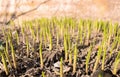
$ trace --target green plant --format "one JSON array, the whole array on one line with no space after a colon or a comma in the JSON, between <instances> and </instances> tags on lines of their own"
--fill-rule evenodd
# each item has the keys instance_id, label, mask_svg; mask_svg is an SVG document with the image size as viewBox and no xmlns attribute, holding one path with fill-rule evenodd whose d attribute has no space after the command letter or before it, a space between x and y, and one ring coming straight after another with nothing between
<instances>
[{"instance_id":1,"label":"green plant","mask_svg":"<svg viewBox=\"0 0 120 77\"><path fill-rule=\"evenodd\" d=\"M79 34L78 32L79 35L80 41L81 46L83 43L83 31L84 21L81 19L79 22L78 29Z\"/></svg>"},{"instance_id":2,"label":"green plant","mask_svg":"<svg viewBox=\"0 0 120 77\"><path fill-rule=\"evenodd\" d=\"M44 65L43 62L42 51L42 43L40 43L39 47L39 51L40 61L40 65L42 69Z\"/></svg>"},{"instance_id":3,"label":"green plant","mask_svg":"<svg viewBox=\"0 0 120 77\"><path fill-rule=\"evenodd\" d=\"M10 67L12 67L12 65L9 54L8 53L8 41L6 39L6 47L4 48L4 52L9 64L10 64Z\"/></svg>"},{"instance_id":4,"label":"green plant","mask_svg":"<svg viewBox=\"0 0 120 77\"><path fill-rule=\"evenodd\" d=\"M50 33L49 37L50 43L49 50L52 50L52 35Z\"/></svg>"},{"instance_id":5,"label":"green plant","mask_svg":"<svg viewBox=\"0 0 120 77\"><path fill-rule=\"evenodd\" d=\"M115 37L115 38L112 44L111 43L110 55L111 56L113 52L113 50L117 47L118 41L117 42L117 37Z\"/></svg>"},{"instance_id":6,"label":"green plant","mask_svg":"<svg viewBox=\"0 0 120 77\"><path fill-rule=\"evenodd\" d=\"M34 28L33 30L33 26L32 22L28 23L30 24L30 28L31 38L33 38L33 45L34 43L36 38Z\"/></svg>"},{"instance_id":7,"label":"green plant","mask_svg":"<svg viewBox=\"0 0 120 77\"><path fill-rule=\"evenodd\" d=\"M97 66L99 63L100 57L101 59L102 50L102 46L100 46L97 54L96 60L94 65L93 72L95 72L97 68Z\"/></svg>"},{"instance_id":8,"label":"green plant","mask_svg":"<svg viewBox=\"0 0 120 77\"><path fill-rule=\"evenodd\" d=\"M74 52L74 56L73 60L74 58L73 63L73 75L76 71L77 59L77 51L78 53L77 49L77 45L75 45Z\"/></svg>"},{"instance_id":9,"label":"green plant","mask_svg":"<svg viewBox=\"0 0 120 77\"><path fill-rule=\"evenodd\" d=\"M23 43L25 43L25 31L24 27L21 27L22 39Z\"/></svg>"},{"instance_id":10,"label":"green plant","mask_svg":"<svg viewBox=\"0 0 120 77\"><path fill-rule=\"evenodd\" d=\"M63 61L61 57L60 62L60 77L63 77Z\"/></svg>"},{"instance_id":11,"label":"green plant","mask_svg":"<svg viewBox=\"0 0 120 77\"><path fill-rule=\"evenodd\" d=\"M69 60L68 59L68 51L67 38L65 33L64 38L64 44L65 56L65 61Z\"/></svg>"},{"instance_id":12,"label":"green plant","mask_svg":"<svg viewBox=\"0 0 120 77\"><path fill-rule=\"evenodd\" d=\"M88 67L90 59L91 51L92 53L92 47L94 46L90 45L90 47L88 53L86 57L86 73L88 73Z\"/></svg>"},{"instance_id":13,"label":"green plant","mask_svg":"<svg viewBox=\"0 0 120 77\"><path fill-rule=\"evenodd\" d=\"M105 67L104 63L105 65L106 54L107 48L106 47L106 43L104 41L103 45L102 49L103 47L103 52L102 65L102 70L104 70L104 65Z\"/></svg>"},{"instance_id":14,"label":"green plant","mask_svg":"<svg viewBox=\"0 0 120 77\"><path fill-rule=\"evenodd\" d=\"M59 43L59 36L60 38L59 31L56 36L57 41L56 42L57 47Z\"/></svg>"},{"instance_id":15,"label":"green plant","mask_svg":"<svg viewBox=\"0 0 120 77\"><path fill-rule=\"evenodd\" d=\"M87 28L88 33L87 36L87 40L89 40L91 35L91 28L92 22L93 21L89 20L87 22L87 26L88 30Z\"/></svg>"},{"instance_id":16,"label":"green plant","mask_svg":"<svg viewBox=\"0 0 120 77\"><path fill-rule=\"evenodd\" d=\"M117 73L117 69L118 65L120 62L120 52L119 50L117 57L115 59L113 71L113 74L116 74Z\"/></svg>"},{"instance_id":17,"label":"green plant","mask_svg":"<svg viewBox=\"0 0 120 77\"><path fill-rule=\"evenodd\" d=\"M5 56L3 50L4 52L4 47L2 46L0 46L0 56L2 57L2 61L5 71L6 75L8 75L9 70L8 69L6 59L5 61Z\"/></svg>"},{"instance_id":18,"label":"green plant","mask_svg":"<svg viewBox=\"0 0 120 77\"><path fill-rule=\"evenodd\" d=\"M15 70L17 67L16 61L14 48L12 42L10 42L11 52L13 62Z\"/></svg>"},{"instance_id":19,"label":"green plant","mask_svg":"<svg viewBox=\"0 0 120 77\"><path fill-rule=\"evenodd\" d=\"M42 71L42 77L46 77L45 74L46 73Z\"/></svg>"},{"instance_id":20,"label":"green plant","mask_svg":"<svg viewBox=\"0 0 120 77\"><path fill-rule=\"evenodd\" d=\"M112 24L112 22L110 22L109 25L109 31L108 42L108 46L110 46L112 37L113 37L114 33L113 34L114 30L113 31L114 27Z\"/></svg>"},{"instance_id":21,"label":"green plant","mask_svg":"<svg viewBox=\"0 0 120 77\"><path fill-rule=\"evenodd\" d=\"M72 65L72 49L69 54L69 65Z\"/></svg>"},{"instance_id":22,"label":"green plant","mask_svg":"<svg viewBox=\"0 0 120 77\"><path fill-rule=\"evenodd\" d=\"M29 45L28 36L26 36L26 45L27 57L29 56Z\"/></svg>"},{"instance_id":23,"label":"green plant","mask_svg":"<svg viewBox=\"0 0 120 77\"><path fill-rule=\"evenodd\" d=\"M36 39L38 43L39 41L39 27L37 23L36 30Z\"/></svg>"},{"instance_id":24,"label":"green plant","mask_svg":"<svg viewBox=\"0 0 120 77\"><path fill-rule=\"evenodd\" d=\"M3 26L2 32L4 36L5 40L7 40L7 37L5 32L5 28Z\"/></svg>"}]
</instances>

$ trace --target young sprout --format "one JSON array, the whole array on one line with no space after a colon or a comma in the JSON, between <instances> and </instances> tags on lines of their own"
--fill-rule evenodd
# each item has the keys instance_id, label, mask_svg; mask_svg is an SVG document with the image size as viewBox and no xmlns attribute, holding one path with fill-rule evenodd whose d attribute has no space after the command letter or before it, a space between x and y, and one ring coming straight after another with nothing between
<instances>
[{"instance_id":1,"label":"young sprout","mask_svg":"<svg viewBox=\"0 0 120 77\"><path fill-rule=\"evenodd\" d=\"M95 72L97 68L97 66L99 63L100 58L102 53L102 46L101 46L98 51L95 64L93 70L93 72Z\"/></svg>"},{"instance_id":2,"label":"young sprout","mask_svg":"<svg viewBox=\"0 0 120 77\"><path fill-rule=\"evenodd\" d=\"M27 58L29 55L29 45L28 36L26 36L26 45L27 49L26 47L27 54Z\"/></svg>"},{"instance_id":3,"label":"young sprout","mask_svg":"<svg viewBox=\"0 0 120 77\"><path fill-rule=\"evenodd\" d=\"M76 71L77 59L77 55L78 49L77 51L77 46L76 44L74 50L74 54L73 67L73 73L74 75Z\"/></svg>"},{"instance_id":4,"label":"young sprout","mask_svg":"<svg viewBox=\"0 0 120 77\"><path fill-rule=\"evenodd\" d=\"M99 77L103 77L103 73L101 71L98 76Z\"/></svg>"},{"instance_id":5,"label":"young sprout","mask_svg":"<svg viewBox=\"0 0 120 77\"><path fill-rule=\"evenodd\" d=\"M33 30L33 25L31 21L30 26L31 38L33 38L33 45L34 43L36 38L34 28Z\"/></svg>"},{"instance_id":6,"label":"young sprout","mask_svg":"<svg viewBox=\"0 0 120 77\"><path fill-rule=\"evenodd\" d=\"M83 42L83 25L80 25L79 27L79 31L80 43L82 46Z\"/></svg>"},{"instance_id":7,"label":"young sprout","mask_svg":"<svg viewBox=\"0 0 120 77\"><path fill-rule=\"evenodd\" d=\"M49 37L50 43L49 50L52 50L52 35L50 33Z\"/></svg>"},{"instance_id":8,"label":"young sprout","mask_svg":"<svg viewBox=\"0 0 120 77\"><path fill-rule=\"evenodd\" d=\"M17 67L15 55L15 53L12 42L10 42L11 51L13 62L15 70Z\"/></svg>"},{"instance_id":9,"label":"young sprout","mask_svg":"<svg viewBox=\"0 0 120 77\"><path fill-rule=\"evenodd\" d=\"M69 65L72 65L72 51L70 51L69 56Z\"/></svg>"},{"instance_id":10,"label":"young sprout","mask_svg":"<svg viewBox=\"0 0 120 77\"><path fill-rule=\"evenodd\" d=\"M113 37L113 27L112 23L109 23L109 31L108 42L108 46L110 46L112 35Z\"/></svg>"},{"instance_id":11,"label":"young sprout","mask_svg":"<svg viewBox=\"0 0 120 77\"><path fill-rule=\"evenodd\" d=\"M114 36L116 36L117 30L118 28L119 30L118 26L119 27L118 23L115 23L114 26L113 30L114 28Z\"/></svg>"},{"instance_id":12,"label":"young sprout","mask_svg":"<svg viewBox=\"0 0 120 77\"><path fill-rule=\"evenodd\" d=\"M0 46L0 55L2 58L2 62L4 66L4 69L7 76L9 71L8 70L7 63L5 59L5 56L3 50L4 52L4 47L2 46Z\"/></svg>"},{"instance_id":13,"label":"young sprout","mask_svg":"<svg viewBox=\"0 0 120 77\"><path fill-rule=\"evenodd\" d=\"M59 43L59 36L60 38L59 32L55 33L57 34L56 37L57 41L56 42L57 47Z\"/></svg>"},{"instance_id":14,"label":"young sprout","mask_svg":"<svg viewBox=\"0 0 120 77\"><path fill-rule=\"evenodd\" d=\"M110 50L110 57L112 54L114 49L117 45L118 41L117 42L117 37L115 37L114 42L113 40L112 46Z\"/></svg>"},{"instance_id":15,"label":"young sprout","mask_svg":"<svg viewBox=\"0 0 120 77\"><path fill-rule=\"evenodd\" d=\"M87 40L89 40L91 35L91 29L92 21L90 20L89 19L87 23L88 25L87 24L88 28Z\"/></svg>"},{"instance_id":16,"label":"young sprout","mask_svg":"<svg viewBox=\"0 0 120 77\"><path fill-rule=\"evenodd\" d=\"M92 53L92 47L94 46L90 45L90 48L87 55L86 60L86 73L88 73L88 67L90 59L91 51Z\"/></svg>"},{"instance_id":17,"label":"young sprout","mask_svg":"<svg viewBox=\"0 0 120 77\"><path fill-rule=\"evenodd\" d=\"M97 32L101 32L99 31L101 30L104 23L101 19L98 23L97 28Z\"/></svg>"},{"instance_id":18,"label":"young sprout","mask_svg":"<svg viewBox=\"0 0 120 77\"><path fill-rule=\"evenodd\" d=\"M96 33L98 31L99 21L96 19L93 23L94 29Z\"/></svg>"},{"instance_id":19,"label":"young sprout","mask_svg":"<svg viewBox=\"0 0 120 77\"><path fill-rule=\"evenodd\" d=\"M68 50L72 49L71 48L71 44L72 46L70 38L70 33L69 35L68 33L67 38Z\"/></svg>"},{"instance_id":20,"label":"young sprout","mask_svg":"<svg viewBox=\"0 0 120 77\"><path fill-rule=\"evenodd\" d=\"M7 37L8 35L8 39L9 43L12 42L12 34L10 29L9 29L8 33Z\"/></svg>"},{"instance_id":21,"label":"young sprout","mask_svg":"<svg viewBox=\"0 0 120 77\"><path fill-rule=\"evenodd\" d=\"M44 65L43 62L42 51L42 43L40 43L39 47L39 51L40 61L40 65L42 69Z\"/></svg>"},{"instance_id":22,"label":"young sprout","mask_svg":"<svg viewBox=\"0 0 120 77\"><path fill-rule=\"evenodd\" d=\"M2 32L5 38L6 41L7 39L7 38L4 27L3 26Z\"/></svg>"},{"instance_id":23,"label":"young sprout","mask_svg":"<svg viewBox=\"0 0 120 77\"><path fill-rule=\"evenodd\" d=\"M22 37L23 43L25 43L25 32L24 27L21 27Z\"/></svg>"},{"instance_id":24,"label":"young sprout","mask_svg":"<svg viewBox=\"0 0 120 77\"><path fill-rule=\"evenodd\" d=\"M42 77L46 77L45 74L46 73L42 71Z\"/></svg>"},{"instance_id":25,"label":"young sprout","mask_svg":"<svg viewBox=\"0 0 120 77\"><path fill-rule=\"evenodd\" d=\"M116 75L117 71L118 64L120 63L120 51L119 51L114 63L113 74Z\"/></svg>"},{"instance_id":26,"label":"young sprout","mask_svg":"<svg viewBox=\"0 0 120 77\"><path fill-rule=\"evenodd\" d=\"M65 34L64 36L64 43L65 55L65 61L69 60L68 59L68 49L67 42L67 38Z\"/></svg>"},{"instance_id":27,"label":"young sprout","mask_svg":"<svg viewBox=\"0 0 120 77\"><path fill-rule=\"evenodd\" d=\"M104 65L105 67L104 63L105 64L106 52L106 43L104 41L103 46L103 52L102 65L102 70L104 70Z\"/></svg>"},{"instance_id":28,"label":"young sprout","mask_svg":"<svg viewBox=\"0 0 120 77\"><path fill-rule=\"evenodd\" d=\"M60 77L63 77L63 59L61 57L60 62Z\"/></svg>"},{"instance_id":29,"label":"young sprout","mask_svg":"<svg viewBox=\"0 0 120 77\"><path fill-rule=\"evenodd\" d=\"M39 42L39 26L37 24L36 31L36 39L37 37L36 41Z\"/></svg>"},{"instance_id":30,"label":"young sprout","mask_svg":"<svg viewBox=\"0 0 120 77\"><path fill-rule=\"evenodd\" d=\"M118 42L117 45L116 52L119 48L120 44L120 31L119 29L116 37Z\"/></svg>"},{"instance_id":31,"label":"young sprout","mask_svg":"<svg viewBox=\"0 0 120 77\"><path fill-rule=\"evenodd\" d=\"M8 41L6 39L6 48L4 48L5 55L7 59L9 64L10 64L10 67L12 67L12 65L9 54L8 53Z\"/></svg>"}]
</instances>

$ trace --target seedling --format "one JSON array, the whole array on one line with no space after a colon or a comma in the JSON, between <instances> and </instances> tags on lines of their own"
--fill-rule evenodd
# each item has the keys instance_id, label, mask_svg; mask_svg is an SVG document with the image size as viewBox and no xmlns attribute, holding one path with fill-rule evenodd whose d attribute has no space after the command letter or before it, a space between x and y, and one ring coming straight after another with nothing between
<instances>
[{"instance_id":1,"label":"seedling","mask_svg":"<svg viewBox=\"0 0 120 77\"><path fill-rule=\"evenodd\" d=\"M8 53L8 41L6 39L6 48L4 48L5 55L10 65L11 68L12 66L12 65L9 54Z\"/></svg>"},{"instance_id":2,"label":"seedling","mask_svg":"<svg viewBox=\"0 0 120 77\"><path fill-rule=\"evenodd\" d=\"M72 49L69 54L69 65L72 65Z\"/></svg>"},{"instance_id":3,"label":"seedling","mask_svg":"<svg viewBox=\"0 0 120 77\"><path fill-rule=\"evenodd\" d=\"M63 77L63 61L61 57L60 62L60 77Z\"/></svg>"},{"instance_id":4,"label":"seedling","mask_svg":"<svg viewBox=\"0 0 120 77\"><path fill-rule=\"evenodd\" d=\"M15 53L12 42L10 42L11 52L12 57L15 70L17 67L15 55Z\"/></svg>"},{"instance_id":5,"label":"seedling","mask_svg":"<svg viewBox=\"0 0 120 77\"><path fill-rule=\"evenodd\" d=\"M42 77L46 77L45 74L46 73L42 71Z\"/></svg>"},{"instance_id":6,"label":"seedling","mask_svg":"<svg viewBox=\"0 0 120 77\"><path fill-rule=\"evenodd\" d=\"M113 74L116 75L117 71L118 64L120 63L120 51L119 51L114 63Z\"/></svg>"},{"instance_id":7,"label":"seedling","mask_svg":"<svg viewBox=\"0 0 120 77\"><path fill-rule=\"evenodd\" d=\"M74 75L76 71L77 59L77 51L78 53L77 49L77 45L76 44L74 50L74 54L73 67L73 73Z\"/></svg>"},{"instance_id":8,"label":"seedling","mask_svg":"<svg viewBox=\"0 0 120 77\"><path fill-rule=\"evenodd\" d=\"M87 40L89 40L91 35L91 27L92 23L89 19L88 21L87 24L88 28L87 26L88 30L86 31L88 31L87 38Z\"/></svg>"},{"instance_id":9,"label":"seedling","mask_svg":"<svg viewBox=\"0 0 120 77\"><path fill-rule=\"evenodd\" d=\"M81 22L78 28L79 28L79 32L80 42L81 46L83 43L83 26L82 22Z\"/></svg>"},{"instance_id":10,"label":"seedling","mask_svg":"<svg viewBox=\"0 0 120 77\"><path fill-rule=\"evenodd\" d=\"M100 47L99 48L97 55L95 64L93 70L93 72L95 72L97 68L97 66L99 63L100 58L102 53L102 46Z\"/></svg>"},{"instance_id":11,"label":"seedling","mask_svg":"<svg viewBox=\"0 0 120 77\"><path fill-rule=\"evenodd\" d=\"M103 52L102 65L102 70L104 70L104 65L105 67L104 63L105 65L106 54L106 50L107 52L106 47L106 43L104 41L103 48Z\"/></svg>"},{"instance_id":12,"label":"seedling","mask_svg":"<svg viewBox=\"0 0 120 77\"><path fill-rule=\"evenodd\" d=\"M92 47L94 46L91 45L86 58L86 73L88 73L88 67L90 59L91 51L92 53Z\"/></svg>"},{"instance_id":13,"label":"seedling","mask_svg":"<svg viewBox=\"0 0 120 77\"><path fill-rule=\"evenodd\" d=\"M110 57L112 55L113 51L117 45L118 44L117 37L116 37L113 42L112 45L111 49L110 50Z\"/></svg>"},{"instance_id":14,"label":"seedling","mask_svg":"<svg viewBox=\"0 0 120 77\"><path fill-rule=\"evenodd\" d=\"M26 38L26 45L27 49L26 47L27 54L27 58L29 55L29 43L27 35Z\"/></svg>"},{"instance_id":15,"label":"seedling","mask_svg":"<svg viewBox=\"0 0 120 77\"><path fill-rule=\"evenodd\" d=\"M4 47L2 46L0 46L0 55L2 58L2 62L4 66L4 69L7 76L9 71L8 69L7 64L7 63L5 59L5 56L3 50L4 52Z\"/></svg>"},{"instance_id":16,"label":"seedling","mask_svg":"<svg viewBox=\"0 0 120 77\"><path fill-rule=\"evenodd\" d=\"M21 27L22 37L23 43L25 43L25 32L24 27Z\"/></svg>"},{"instance_id":17,"label":"seedling","mask_svg":"<svg viewBox=\"0 0 120 77\"><path fill-rule=\"evenodd\" d=\"M44 65L43 62L42 51L42 43L40 43L39 47L39 51L40 61L40 65L42 69Z\"/></svg>"},{"instance_id":18,"label":"seedling","mask_svg":"<svg viewBox=\"0 0 120 77\"><path fill-rule=\"evenodd\" d=\"M65 61L69 60L68 59L68 52L67 39L65 34L64 37L64 43L65 55Z\"/></svg>"},{"instance_id":19,"label":"seedling","mask_svg":"<svg viewBox=\"0 0 120 77\"><path fill-rule=\"evenodd\" d=\"M52 35L50 33L49 37L50 43L49 50L52 50Z\"/></svg>"}]
</instances>

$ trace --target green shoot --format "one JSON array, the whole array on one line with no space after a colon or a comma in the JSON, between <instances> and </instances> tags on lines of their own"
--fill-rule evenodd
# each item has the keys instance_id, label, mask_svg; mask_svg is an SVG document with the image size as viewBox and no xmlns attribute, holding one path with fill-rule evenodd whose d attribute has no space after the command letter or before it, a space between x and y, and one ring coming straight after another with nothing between
<instances>
[{"instance_id":1,"label":"green shoot","mask_svg":"<svg viewBox=\"0 0 120 77\"><path fill-rule=\"evenodd\" d=\"M11 51L13 62L15 70L17 67L15 55L15 53L12 42L10 42Z\"/></svg>"},{"instance_id":2,"label":"green shoot","mask_svg":"<svg viewBox=\"0 0 120 77\"><path fill-rule=\"evenodd\" d=\"M42 77L46 77L45 74L46 73L42 71Z\"/></svg>"},{"instance_id":3,"label":"green shoot","mask_svg":"<svg viewBox=\"0 0 120 77\"><path fill-rule=\"evenodd\" d=\"M92 50L92 45L91 45L86 58L86 73L88 73L88 68L90 57Z\"/></svg>"},{"instance_id":4,"label":"green shoot","mask_svg":"<svg viewBox=\"0 0 120 77\"><path fill-rule=\"evenodd\" d=\"M69 56L69 65L72 65L72 51L70 51Z\"/></svg>"},{"instance_id":5,"label":"green shoot","mask_svg":"<svg viewBox=\"0 0 120 77\"><path fill-rule=\"evenodd\" d=\"M6 39L6 48L4 49L5 53L5 55L10 65L10 67L12 67L12 63L11 63L9 54L8 53L8 41Z\"/></svg>"},{"instance_id":6,"label":"green shoot","mask_svg":"<svg viewBox=\"0 0 120 77\"><path fill-rule=\"evenodd\" d=\"M2 58L2 63L3 63L6 75L8 75L9 70L8 72L8 70L7 63L5 59L5 56L3 52L4 51L4 47L1 46L0 49L0 55Z\"/></svg>"},{"instance_id":7,"label":"green shoot","mask_svg":"<svg viewBox=\"0 0 120 77\"><path fill-rule=\"evenodd\" d=\"M100 58L102 53L102 47L100 47L98 51L95 64L93 70L93 72L95 72L97 68L97 66L99 63Z\"/></svg>"},{"instance_id":8,"label":"green shoot","mask_svg":"<svg viewBox=\"0 0 120 77\"><path fill-rule=\"evenodd\" d=\"M27 58L29 55L29 43L27 35L26 38L26 45L27 49L26 47L27 54Z\"/></svg>"},{"instance_id":9,"label":"green shoot","mask_svg":"<svg viewBox=\"0 0 120 77\"><path fill-rule=\"evenodd\" d=\"M76 71L77 59L77 46L76 44L74 50L74 54L73 67L73 73L74 75Z\"/></svg>"},{"instance_id":10,"label":"green shoot","mask_svg":"<svg viewBox=\"0 0 120 77\"><path fill-rule=\"evenodd\" d=\"M113 74L116 75L117 71L118 64L120 63L120 51L119 51L114 63Z\"/></svg>"},{"instance_id":11,"label":"green shoot","mask_svg":"<svg viewBox=\"0 0 120 77\"><path fill-rule=\"evenodd\" d=\"M25 34L24 31L25 33L24 27L21 27L22 37L23 43L25 43Z\"/></svg>"},{"instance_id":12,"label":"green shoot","mask_svg":"<svg viewBox=\"0 0 120 77\"><path fill-rule=\"evenodd\" d=\"M42 51L42 43L40 43L39 47L39 51L40 61L40 65L42 69L44 65L43 62Z\"/></svg>"},{"instance_id":13,"label":"green shoot","mask_svg":"<svg viewBox=\"0 0 120 77\"><path fill-rule=\"evenodd\" d=\"M104 63L105 65L104 61L105 63L106 53L106 46L104 41L103 48L103 54L102 65L102 70L104 70L104 65L105 67Z\"/></svg>"},{"instance_id":14,"label":"green shoot","mask_svg":"<svg viewBox=\"0 0 120 77\"><path fill-rule=\"evenodd\" d=\"M61 57L60 62L60 77L63 77L63 61Z\"/></svg>"},{"instance_id":15,"label":"green shoot","mask_svg":"<svg viewBox=\"0 0 120 77\"><path fill-rule=\"evenodd\" d=\"M51 33L49 37L50 43L49 50L52 50L52 37Z\"/></svg>"},{"instance_id":16,"label":"green shoot","mask_svg":"<svg viewBox=\"0 0 120 77\"><path fill-rule=\"evenodd\" d=\"M68 59L68 50L67 41L66 37L67 38L65 34L64 37L64 43L65 55L65 61L69 60Z\"/></svg>"}]
</instances>

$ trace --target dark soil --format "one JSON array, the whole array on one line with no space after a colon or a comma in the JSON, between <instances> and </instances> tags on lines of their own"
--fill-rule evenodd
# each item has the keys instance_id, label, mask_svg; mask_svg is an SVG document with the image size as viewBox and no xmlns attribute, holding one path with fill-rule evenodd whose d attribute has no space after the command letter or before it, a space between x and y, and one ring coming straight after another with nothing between
<instances>
[{"instance_id":1,"label":"dark soil","mask_svg":"<svg viewBox=\"0 0 120 77\"><path fill-rule=\"evenodd\" d=\"M34 45L34 50L32 50L32 46L29 50L29 55L27 58L26 49L26 45L21 41L19 45L16 43L16 39L13 38L15 54L17 63L17 69L11 68L9 70L9 75L7 76L5 73L4 69L2 68L3 66L1 62L0 63L0 77L42 77L41 75L43 70L44 73L45 71L45 76L48 77L58 77L60 76L56 73L59 72L60 67L55 65L57 65L58 64L59 66L60 58L63 57L63 61L64 60L64 53L63 40L61 39L58 46L56 44L56 38L53 37L53 49L51 50L49 50L49 46L48 44L45 48L44 44L42 49L43 53L44 68L40 68L39 48L39 42L36 42ZM77 65L77 69L75 74L72 73L72 65L69 65L69 63L64 61L64 62L63 63L64 70L63 68L64 73L64 77L98 77L98 73L102 73L103 77L120 77L120 68L118 68L117 75L118 76L113 75L112 73L113 67L113 63L115 60L116 56L118 52L114 52L111 57L107 56L106 60L105 63L105 69L103 70L99 69L101 68L101 63L100 61L96 72L93 73L93 68L96 58L99 45L99 44L101 41L102 37L101 33L93 33L91 36L91 38L87 44L85 40L85 43L82 45L78 45L77 48L79 51L78 50ZM93 38L96 38L95 46L93 48L90 59L89 66L88 74L86 74L85 69L85 64L87 52L89 48L91 43L93 43ZM4 37L2 33L2 31L0 31L0 41L4 43L2 44L5 45L5 42ZM12 31L14 31L18 30L20 38L21 36L21 32L19 28L17 30L17 28ZM107 52L107 54L108 56L109 52ZM73 41L75 40L73 39L72 39ZM10 67L9 64L8 67ZM108 50L109 51L109 47ZM7 29L6 30L7 32Z\"/></svg>"}]
</instances>

